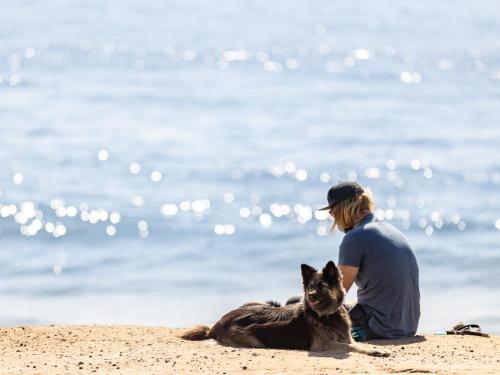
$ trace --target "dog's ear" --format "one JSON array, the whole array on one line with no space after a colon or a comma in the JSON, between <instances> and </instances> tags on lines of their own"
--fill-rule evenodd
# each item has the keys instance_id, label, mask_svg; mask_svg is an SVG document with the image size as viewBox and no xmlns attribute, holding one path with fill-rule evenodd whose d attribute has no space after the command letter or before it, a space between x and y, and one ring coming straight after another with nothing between
<instances>
[{"instance_id":1,"label":"dog's ear","mask_svg":"<svg viewBox=\"0 0 500 375\"><path fill-rule=\"evenodd\" d=\"M323 278L329 283L333 283L339 280L341 280L341 276L338 269L333 261L329 261L325 266L322 271Z\"/></svg>"},{"instance_id":2,"label":"dog's ear","mask_svg":"<svg viewBox=\"0 0 500 375\"><path fill-rule=\"evenodd\" d=\"M302 277L304 286L307 286L313 276L317 271L316 269L306 264L301 264Z\"/></svg>"}]
</instances>

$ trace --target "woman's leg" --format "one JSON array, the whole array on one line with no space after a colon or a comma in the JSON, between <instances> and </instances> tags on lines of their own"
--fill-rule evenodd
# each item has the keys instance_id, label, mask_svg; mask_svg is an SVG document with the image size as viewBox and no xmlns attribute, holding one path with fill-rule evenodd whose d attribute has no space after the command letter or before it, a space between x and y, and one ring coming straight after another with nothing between
<instances>
[{"instance_id":1,"label":"woman's leg","mask_svg":"<svg viewBox=\"0 0 500 375\"><path fill-rule=\"evenodd\" d=\"M348 309L352 324L352 337L357 341L365 341L370 339L374 339L378 338L369 327L368 322L368 314L361 304L357 304Z\"/></svg>"}]
</instances>

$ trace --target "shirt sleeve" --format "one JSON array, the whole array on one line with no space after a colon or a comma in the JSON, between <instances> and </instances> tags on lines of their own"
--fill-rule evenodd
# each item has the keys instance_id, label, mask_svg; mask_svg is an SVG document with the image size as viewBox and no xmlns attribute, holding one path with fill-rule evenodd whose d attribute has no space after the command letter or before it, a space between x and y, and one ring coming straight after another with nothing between
<instances>
[{"instance_id":1,"label":"shirt sleeve","mask_svg":"<svg viewBox=\"0 0 500 375\"><path fill-rule=\"evenodd\" d=\"M351 266L361 268L362 261L364 256L364 249L356 237L352 235L346 235L343 239L340 245L339 252L339 259L338 264L341 265Z\"/></svg>"}]
</instances>

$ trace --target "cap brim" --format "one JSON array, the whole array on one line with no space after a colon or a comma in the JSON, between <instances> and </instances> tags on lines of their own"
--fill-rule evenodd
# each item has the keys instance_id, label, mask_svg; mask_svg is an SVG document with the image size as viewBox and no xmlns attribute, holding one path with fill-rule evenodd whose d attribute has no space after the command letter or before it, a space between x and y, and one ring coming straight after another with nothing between
<instances>
[{"instance_id":1,"label":"cap brim","mask_svg":"<svg viewBox=\"0 0 500 375\"><path fill-rule=\"evenodd\" d=\"M318 211L327 210L331 209L331 206L328 206L318 209Z\"/></svg>"}]
</instances>

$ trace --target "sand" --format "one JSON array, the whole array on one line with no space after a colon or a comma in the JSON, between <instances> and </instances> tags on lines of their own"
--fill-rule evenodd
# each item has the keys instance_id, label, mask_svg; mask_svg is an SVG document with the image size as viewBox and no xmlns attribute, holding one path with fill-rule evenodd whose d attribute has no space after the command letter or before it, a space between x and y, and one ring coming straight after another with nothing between
<instances>
[{"instance_id":1,"label":"sand","mask_svg":"<svg viewBox=\"0 0 500 375\"><path fill-rule=\"evenodd\" d=\"M191 342L181 340L177 337L181 330L177 329L132 326L48 326L44 327L28 327L0 328L0 374L162 374L232 374L236 373L267 374L285 373L296 374L369 373L394 373L471 374L500 374L500 336L487 338L468 336L438 336L428 335L402 340L384 340L372 341L370 345L390 352L390 358L377 358L355 353L313 353L309 352L266 349L240 349L221 346L213 341Z\"/></svg>"}]
</instances>

